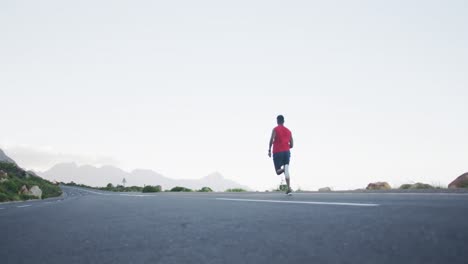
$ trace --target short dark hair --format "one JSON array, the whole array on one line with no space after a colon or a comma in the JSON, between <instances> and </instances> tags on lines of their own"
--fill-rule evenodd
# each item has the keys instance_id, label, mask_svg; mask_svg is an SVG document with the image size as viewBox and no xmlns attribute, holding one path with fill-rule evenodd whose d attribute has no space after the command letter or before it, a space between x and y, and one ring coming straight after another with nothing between
<instances>
[{"instance_id":1,"label":"short dark hair","mask_svg":"<svg viewBox=\"0 0 468 264\"><path fill-rule=\"evenodd\" d=\"M277 118L277 123L280 124L284 124L284 116L282 115L278 115Z\"/></svg>"}]
</instances>

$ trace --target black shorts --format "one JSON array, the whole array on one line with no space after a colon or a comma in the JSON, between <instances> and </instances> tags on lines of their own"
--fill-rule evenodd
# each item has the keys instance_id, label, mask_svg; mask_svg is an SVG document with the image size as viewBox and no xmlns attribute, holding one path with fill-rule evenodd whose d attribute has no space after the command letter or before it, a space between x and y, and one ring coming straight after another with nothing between
<instances>
[{"instance_id":1,"label":"black shorts","mask_svg":"<svg viewBox=\"0 0 468 264\"><path fill-rule=\"evenodd\" d=\"M273 154L273 158L275 169L277 170L281 169L282 166L287 165L289 164L290 160L290 151L283 151L285 152L281 152L275 153Z\"/></svg>"}]
</instances>

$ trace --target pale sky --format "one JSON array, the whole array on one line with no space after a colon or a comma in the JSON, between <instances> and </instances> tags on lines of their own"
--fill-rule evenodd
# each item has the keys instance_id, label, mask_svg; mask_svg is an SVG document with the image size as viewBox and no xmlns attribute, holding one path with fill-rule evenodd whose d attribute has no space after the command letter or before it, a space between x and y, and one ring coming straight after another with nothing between
<instances>
[{"instance_id":1,"label":"pale sky","mask_svg":"<svg viewBox=\"0 0 468 264\"><path fill-rule=\"evenodd\" d=\"M280 182L267 155L269 137L277 114L283 114L295 140L291 161L292 188L313 189L328 186L338 189L364 188L371 181L387 181L393 186L416 181L444 185L468 170L468 6L465 1L132 1L15 1L0 1L0 99L1 111L0 146L22 166L43 171L56 163L66 161L99 165L110 164L126 169L148 168L173 178L199 178L217 170L226 177L259 190L271 189Z\"/></svg>"}]
</instances>

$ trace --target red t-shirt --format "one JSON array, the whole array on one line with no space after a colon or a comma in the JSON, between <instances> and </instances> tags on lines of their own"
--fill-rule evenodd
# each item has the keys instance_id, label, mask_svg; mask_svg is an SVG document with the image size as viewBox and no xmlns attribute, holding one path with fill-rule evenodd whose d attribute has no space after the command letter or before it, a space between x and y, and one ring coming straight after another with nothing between
<instances>
[{"instance_id":1,"label":"red t-shirt","mask_svg":"<svg viewBox=\"0 0 468 264\"><path fill-rule=\"evenodd\" d=\"M276 133L273 144L273 153L276 153L290 150L290 146L289 144L292 135L290 130L284 126L282 125L278 125L278 126L274 128L275 133Z\"/></svg>"}]
</instances>

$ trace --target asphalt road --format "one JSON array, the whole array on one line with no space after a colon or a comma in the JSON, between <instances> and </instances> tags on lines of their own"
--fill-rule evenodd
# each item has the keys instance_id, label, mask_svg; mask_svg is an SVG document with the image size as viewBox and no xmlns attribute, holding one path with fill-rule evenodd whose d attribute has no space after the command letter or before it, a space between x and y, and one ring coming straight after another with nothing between
<instances>
[{"instance_id":1,"label":"asphalt road","mask_svg":"<svg viewBox=\"0 0 468 264\"><path fill-rule=\"evenodd\" d=\"M468 193L453 194L435 193L410 194L372 193L298 193L290 197L277 193L243 193L239 194L217 193L160 193L151 195L110 193L63 187L66 194L62 197L48 200L19 203L0 204L0 263L258 263L468 263Z\"/></svg>"}]
</instances>

